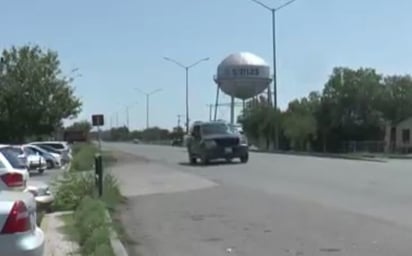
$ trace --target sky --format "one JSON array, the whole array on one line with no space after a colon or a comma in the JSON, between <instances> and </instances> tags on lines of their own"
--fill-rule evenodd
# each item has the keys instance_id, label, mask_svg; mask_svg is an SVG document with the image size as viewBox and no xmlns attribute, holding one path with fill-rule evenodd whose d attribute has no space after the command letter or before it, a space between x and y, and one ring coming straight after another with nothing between
<instances>
[{"instance_id":1,"label":"sky","mask_svg":"<svg viewBox=\"0 0 412 256\"><path fill-rule=\"evenodd\" d=\"M245 51L254 53L272 64L271 13L249 0L98 0L73 0L69 1L43 0L2 0L0 7L1 12L0 33L0 49L30 43L53 49L59 53L63 71L68 75L73 68L78 70L74 83L76 95L83 101L82 111L76 120L90 120L92 114L104 114L107 126L126 123L126 107L129 106L129 124L132 129L141 129L146 127L146 98L134 88L149 92L158 89L163 90L150 97L150 125L171 128L177 124L177 114L185 114L185 71L162 58L169 57L187 65L205 57L210 57L209 61L200 64L191 70L189 75L190 117L192 121L209 119L209 109L206 105L215 102L216 85L213 80L218 64L230 54ZM276 23L277 39L278 100L280 108L285 109L289 101L306 96L310 91L322 89L334 66L343 66L352 68L371 67L384 74L402 74L411 73L412 63L412 36L410 24L412 24L412 0L298 0L277 13ZM224 119L229 118L229 108L221 107L217 117ZM266 4L274 7L283 4L286 0L261 0ZM222 97L221 102L229 102L228 96Z\"/></svg>"}]
</instances>

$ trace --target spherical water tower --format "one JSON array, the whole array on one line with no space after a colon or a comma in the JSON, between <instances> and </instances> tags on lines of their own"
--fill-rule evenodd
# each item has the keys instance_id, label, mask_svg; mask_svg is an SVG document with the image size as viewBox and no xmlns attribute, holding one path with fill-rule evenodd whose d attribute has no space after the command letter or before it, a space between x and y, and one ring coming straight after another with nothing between
<instances>
[{"instance_id":1,"label":"spherical water tower","mask_svg":"<svg viewBox=\"0 0 412 256\"><path fill-rule=\"evenodd\" d=\"M219 104L219 89L231 97L231 107L230 122L234 124L234 112L235 98L241 99L244 103L245 100L256 96L264 91L264 90L269 89L269 86L272 80L270 73L270 67L263 59L256 55L248 52L237 53L232 54L225 58L219 65L217 69L217 74L214 78L217 85L217 89L215 111L215 120L216 118L217 108Z\"/></svg>"}]
</instances>

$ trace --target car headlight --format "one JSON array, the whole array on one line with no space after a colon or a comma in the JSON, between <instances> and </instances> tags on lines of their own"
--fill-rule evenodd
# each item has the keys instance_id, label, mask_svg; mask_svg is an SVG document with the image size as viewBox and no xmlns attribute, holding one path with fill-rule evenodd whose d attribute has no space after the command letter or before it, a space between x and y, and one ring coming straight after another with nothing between
<instances>
[{"instance_id":1,"label":"car headlight","mask_svg":"<svg viewBox=\"0 0 412 256\"><path fill-rule=\"evenodd\" d=\"M241 144L239 145L248 145L248 142L246 137L245 136L241 136L240 139L239 143Z\"/></svg>"},{"instance_id":2,"label":"car headlight","mask_svg":"<svg viewBox=\"0 0 412 256\"><path fill-rule=\"evenodd\" d=\"M212 148L216 146L216 142L213 140L208 140L204 141L204 144L206 148Z\"/></svg>"}]
</instances>

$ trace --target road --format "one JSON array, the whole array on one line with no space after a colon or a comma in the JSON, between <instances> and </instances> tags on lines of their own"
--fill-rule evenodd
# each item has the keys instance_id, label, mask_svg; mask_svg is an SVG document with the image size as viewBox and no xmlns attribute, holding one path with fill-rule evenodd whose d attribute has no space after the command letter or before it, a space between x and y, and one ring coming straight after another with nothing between
<instances>
[{"instance_id":1,"label":"road","mask_svg":"<svg viewBox=\"0 0 412 256\"><path fill-rule=\"evenodd\" d=\"M54 180L60 175L61 175L64 170L62 169L46 169L43 174L39 174L36 172L34 172L30 173L30 177L28 183L30 186L31 182L38 184L35 182L42 182L48 184L49 184ZM67 168L67 166L66 166L62 168Z\"/></svg>"},{"instance_id":2,"label":"road","mask_svg":"<svg viewBox=\"0 0 412 256\"><path fill-rule=\"evenodd\" d=\"M133 248L145 255L174 255L178 256L195 255L292 255L384 255L411 255L412 223L412 185L412 160L392 160L385 163L270 154L252 153L248 164L218 164L205 167L188 165L185 149L162 146L150 146L116 143L103 146L145 157L150 160L150 164L136 165L134 170L127 173L123 181L136 184L128 187L129 207L125 219L129 233L141 243Z\"/></svg>"}]
</instances>

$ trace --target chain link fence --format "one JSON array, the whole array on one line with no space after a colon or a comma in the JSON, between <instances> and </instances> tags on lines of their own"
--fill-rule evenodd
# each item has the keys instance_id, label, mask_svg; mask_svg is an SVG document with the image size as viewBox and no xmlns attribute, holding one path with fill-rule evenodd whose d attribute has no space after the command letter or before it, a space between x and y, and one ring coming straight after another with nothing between
<instances>
[{"instance_id":1,"label":"chain link fence","mask_svg":"<svg viewBox=\"0 0 412 256\"><path fill-rule=\"evenodd\" d=\"M384 141L347 141L342 143L342 153L371 153L384 154L386 149L386 142Z\"/></svg>"}]
</instances>

